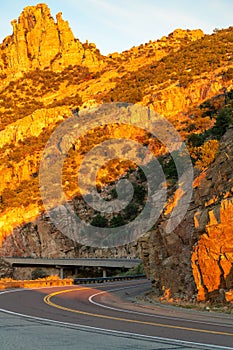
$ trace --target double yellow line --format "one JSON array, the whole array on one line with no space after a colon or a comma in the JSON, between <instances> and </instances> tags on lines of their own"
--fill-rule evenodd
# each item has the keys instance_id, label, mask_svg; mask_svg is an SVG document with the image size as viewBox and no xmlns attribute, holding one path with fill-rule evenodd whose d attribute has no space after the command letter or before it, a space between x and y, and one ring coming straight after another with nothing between
<instances>
[{"instance_id":1,"label":"double yellow line","mask_svg":"<svg viewBox=\"0 0 233 350\"><path fill-rule=\"evenodd\" d=\"M74 309L68 308L55 303L51 301L52 298L62 294L83 290L87 290L90 288L78 288L76 289L71 289L59 291L50 294L44 297L44 302L49 305L55 308L70 312L79 314L84 315L101 318L124 322L133 323L158 327L174 329L204 333L212 334L217 335L222 335L229 336L233 337L233 333L223 332L211 330L200 329L180 326L164 324L144 321L135 320L119 317L110 316L101 314L92 313Z\"/></svg>"}]
</instances>

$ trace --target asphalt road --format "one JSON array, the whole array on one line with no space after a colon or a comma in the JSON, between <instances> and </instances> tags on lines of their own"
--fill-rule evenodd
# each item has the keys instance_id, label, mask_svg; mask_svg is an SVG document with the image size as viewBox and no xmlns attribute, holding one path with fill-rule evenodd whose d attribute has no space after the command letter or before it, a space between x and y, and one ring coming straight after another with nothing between
<instances>
[{"instance_id":1,"label":"asphalt road","mask_svg":"<svg viewBox=\"0 0 233 350\"><path fill-rule=\"evenodd\" d=\"M132 302L135 296L147 290L151 286L145 281L128 281L98 285L88 285L65 287L44 288L33 290L18 290L4 291L0 293L0 350L7 350L38 350L63 349L72 350L77 349L84 350L95 349L107 350L128 349L169 349L233 349L233 317L229 315L223 315L176 308L172 307L140 305Z\"/></svg>"}]
</instances>

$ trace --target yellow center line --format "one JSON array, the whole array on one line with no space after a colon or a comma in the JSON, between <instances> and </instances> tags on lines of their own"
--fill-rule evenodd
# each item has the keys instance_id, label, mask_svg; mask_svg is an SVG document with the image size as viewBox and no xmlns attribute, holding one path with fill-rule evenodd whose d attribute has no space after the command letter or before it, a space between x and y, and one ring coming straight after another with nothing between
<instances>
[{"instance_id":1,"label":"yellow center line","mask_svg":"<svg viewBox=\"0 0 233 350\"><path fill-rule=\"evenodd\" d=\"M47 304L55 308L67 311L74 313L95 317L120 321L131 323L154 326L158 327L175 329L205 333L219 335L233 336L233 333L223 332L219 331L209 330L195 328L187 327L172 325L158 323L143 321L141 321L130 319L119 317L105 315L87 312L79 310L68 308L55 303L51 301L51 298L61 294L66 293L83 290L90 290L90 288L78 288L76 289L71 289L59 291L50 294L45 296L43 300Z\"/></svg>"}]
</instances>

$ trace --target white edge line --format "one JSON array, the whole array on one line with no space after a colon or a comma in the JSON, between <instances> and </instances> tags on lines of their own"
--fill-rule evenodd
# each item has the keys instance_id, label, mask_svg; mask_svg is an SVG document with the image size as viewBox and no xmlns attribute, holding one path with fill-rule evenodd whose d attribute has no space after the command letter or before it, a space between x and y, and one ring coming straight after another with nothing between
<instances>
[{"instance_id":1,"label":"white edge line","mask_svg":"<svg viewBox=\"0 0 233 350\"><path fill-rule=\"evenodd\" d=\"M100 307L116 311L127 313L140 315L163 319L170 319L178 321L188 321L192 323L195 323L209 325L229 328L233 328L233 324L225 324L208 322L195 320L191 320L180 317L176 317L170 316L169 317L147 313L145 313L138 311L129 310L118 308L113 307L102 304L95 301L92 299L99 295L109 293L107 292L112 292L132 288L130 287L121 287L123 288L118 288L99 292L92 295L88 298L88 301L93 304Z\"/></svg>"},{"instance_id":2,"label":"white edge line","mask_svg":"<svg viewBox=\"0 0 233 350\"><path fill-rule=\"evenodd\" d=\"M80 329L81 330L92 330L106 333L110 335L113 334L125 336L133 338L135 337L149 340L160 341L166 343L171 343L180 345L200 347L201 346L207 349L231 350L233 350L233 348L226 347L222 346L212 345L185 341L167 338L151 336L134 333L106 329L79 324L65 322L33 316L23 314L4 309L0 309L0 313L1 312L15 316L21 317L38 321L42 321L48 323L56 324L60 326L68 326Z\"/></svg>"}]
</instances>

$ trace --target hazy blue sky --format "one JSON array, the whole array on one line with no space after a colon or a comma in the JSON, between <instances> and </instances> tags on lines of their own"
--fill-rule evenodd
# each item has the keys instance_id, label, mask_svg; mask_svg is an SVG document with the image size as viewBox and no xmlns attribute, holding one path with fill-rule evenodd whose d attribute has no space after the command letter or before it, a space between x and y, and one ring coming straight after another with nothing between
<instances>
[{"instance_id":1,"label":"hazy blue sky","mask_svg":"<svg viewBox=\"0 0 233 350\"><path fill-rule=\"evenodd\" d=\"M176 28L191 29L201 28L207 33L211 33L214 28L225 28L233 25L233 0L47 0L46 2L50 8L54 18L56 13L62 11L64 19L68 20L75 36L83 42L87 39L91 42L95 42L97 46L103 54L116 51L122 51L136 45L160 38L162 36L168 34ZM17 18L25 6L34 5L40 2L32 0L1 0L0 25L0 42L6 36L12 34L12 29L10 23L12 19Z\"/></svg>"}]
</instances>

